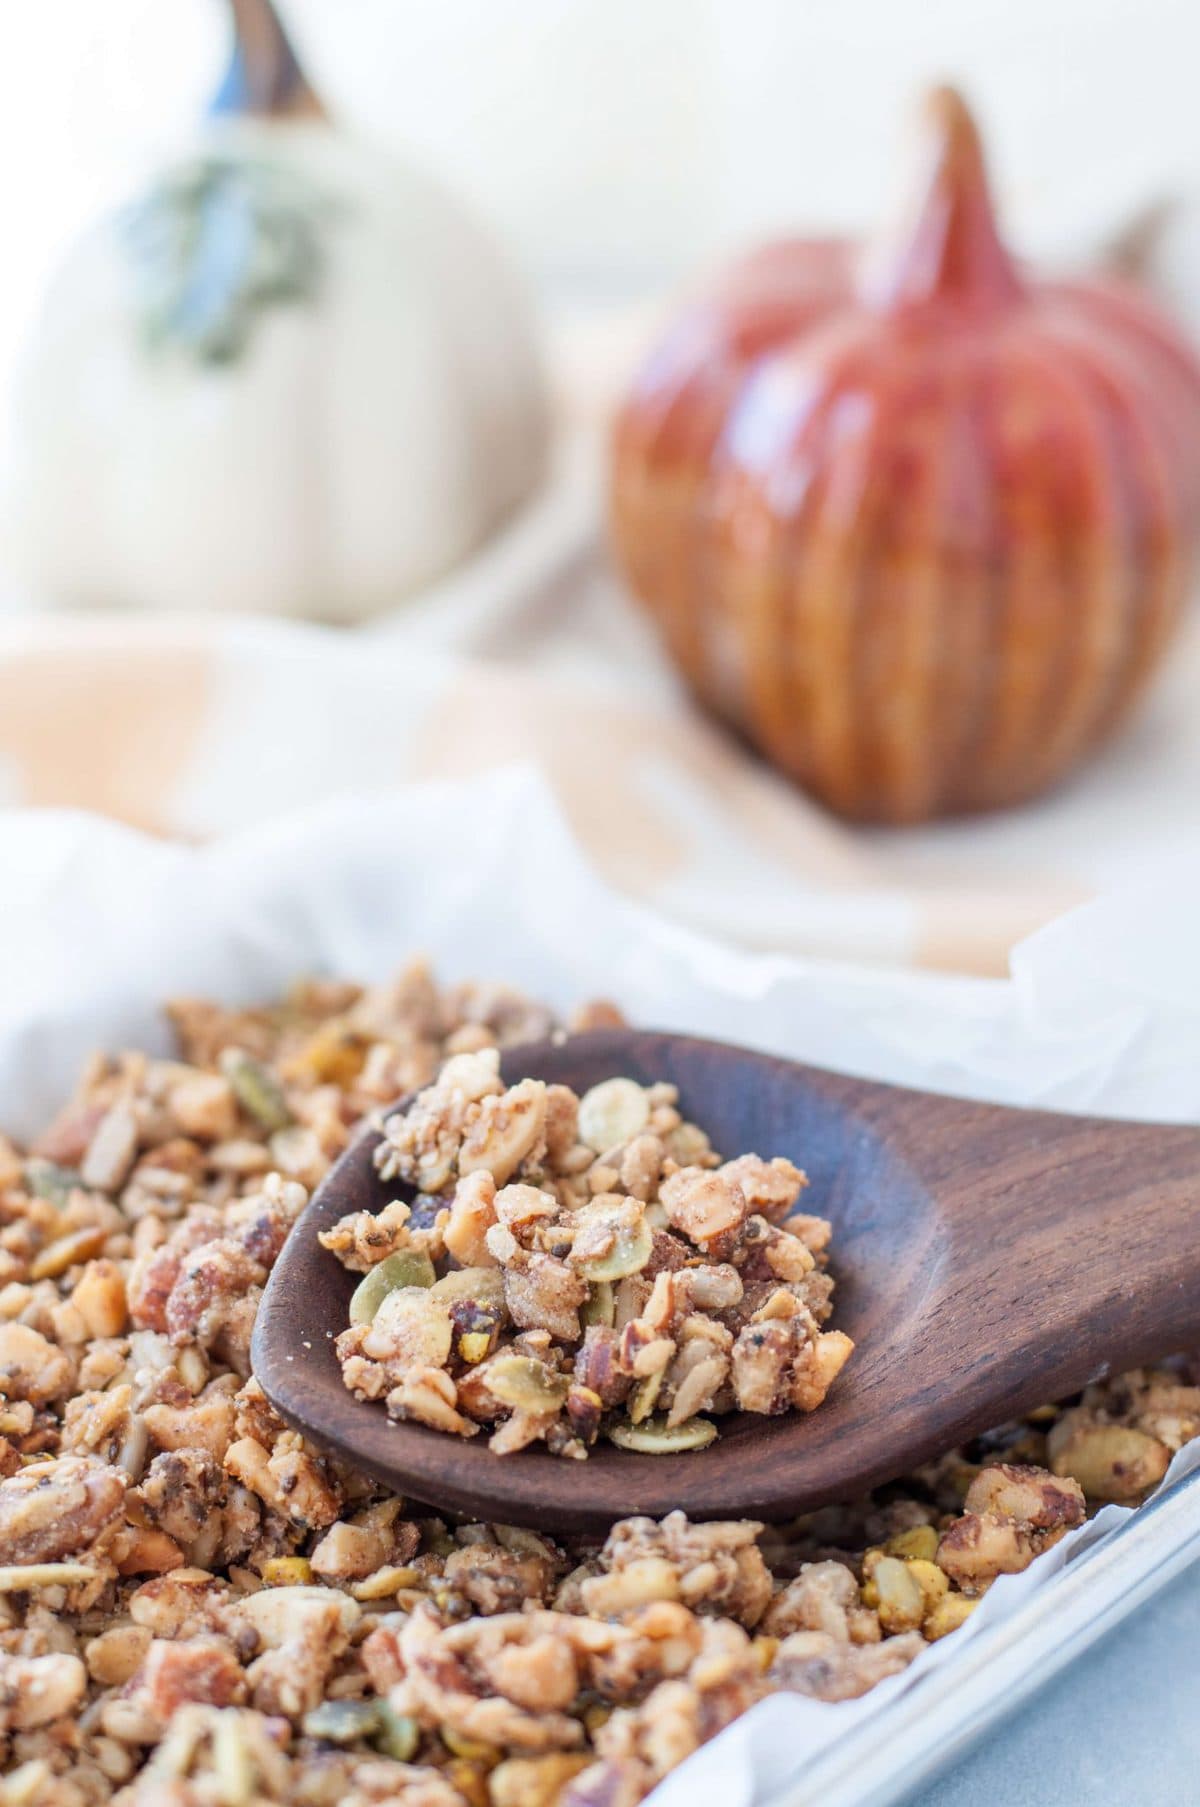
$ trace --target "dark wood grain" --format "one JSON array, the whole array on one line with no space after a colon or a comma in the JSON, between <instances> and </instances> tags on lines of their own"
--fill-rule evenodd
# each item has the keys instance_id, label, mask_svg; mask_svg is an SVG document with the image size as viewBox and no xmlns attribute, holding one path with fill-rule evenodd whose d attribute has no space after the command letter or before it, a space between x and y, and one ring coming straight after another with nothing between
<instances>
[{"instance_id":1,"label":"dark wood grain","mask_svg":"<svg viewBox=\"0 0 1200 1807\"><path fill-rule=\"evenodd\" d=\"M747 1515L773 1520L861 1493L980 1431L1047 1400L1067 1396L1109 1366L1118 1370L1162 1357L1200 1336L1200 1131L985 1106L835 1075L745 1050L674 1035L613 1030L506 1052L506 1079L529 1075L584 1088L615 1074L677 1083L685 1113L703 1125L724 1154L786 1155L805 1168L812 1182L805 1205L834 1221L835 1323L856 1339L856 1351L822 1407L811 1416L725 1418L718 1441L702 1452L655 1458L602 1445L582 1465L535 1450L500 1459L482 1437L466 1441L388 1420L380 1406L356 1401L344 1388L333 1349L356 1279L316 1242L317 1233L349 1210L379 1208L398 1189L380 1186L371 1163L375 1134L363 1133L316 1193L275 1266L258 1319L252 1350L255 1372L279 1411L318 1443L420 1501L487 1519L594 1532L631 1513L662 1514L679 1505L696 1518Z\"/></svg>"}]
</instances>

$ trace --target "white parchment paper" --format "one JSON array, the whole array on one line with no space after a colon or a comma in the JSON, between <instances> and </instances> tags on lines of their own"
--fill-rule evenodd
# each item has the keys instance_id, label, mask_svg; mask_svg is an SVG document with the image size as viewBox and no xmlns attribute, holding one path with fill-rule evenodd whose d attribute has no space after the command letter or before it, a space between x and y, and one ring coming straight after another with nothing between
<instances>
[{"instance_id":1,"label":"white parchment paper","mask_svg":"<svg viewBox=\"0 0 1200 1807\"><path fill-rule=\"evenodd\" d=\"M1044 929L1018 949L1009 981L972 981L741 953L681 931L608 891L582 863L542 782L516 769L468 784L412 788L388 800L324 806L198 849L154 841L97 818L53 812L0 813L0 1126L31 1135L70 1091L78 1064L94 1046L167 1046L161 1000L188 991L236 1002L271 996L300 974L329 973L379 980L415 951L427 952L444 978L502 978L564 1008L586 996L612 996L638 1023L708 1033L860 1074L984 1098L1174 1121L1200 1120L1200 861L1182 859ZM656 1807L752 1807L801 1771L822 1748L1008 1616L1031 1590L1051 1586L1062 1565L1128 1516L1112 1506L1021 1575L1000 1580L966 1627L861 1701L830 1705L787 1696L767 1701L671 1776L655 1795ZM1200 1463L1200 1443L1178 1455L1165 1485Z\"/></svg>"}]
</instances>

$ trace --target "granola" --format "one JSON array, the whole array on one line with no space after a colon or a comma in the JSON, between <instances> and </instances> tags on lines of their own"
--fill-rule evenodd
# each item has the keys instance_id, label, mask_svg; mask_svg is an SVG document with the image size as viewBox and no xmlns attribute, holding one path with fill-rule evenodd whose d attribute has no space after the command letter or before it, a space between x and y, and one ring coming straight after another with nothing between
<instances>
[{"instance_id":1,"label":"granola","mask_svg":"<svg viewBox=\"0 0 1200 1807\"><path fill-rule=\"evenodd\" d=\"M440 990L422 966L383 988L306 984L276 1007L235 1011L197 1000L174 1006L177 1058L132 1053L91 1062L74 1097L31 1150L0 1140L0 1802L5 1807L210 1807L250 1802L312 1807L633 1807L671 1768L766 1693L786 1688L831 1701L861 1694L963 1623L996 1576L1025 1566L1106 1498L1139 1499L1200 1424L1200 1375L1185 1362L1112 1380L956 1452L872 1497L783 1527L629 1518L598 1545L432 1516L326 1459L278 1420L248 1370L249 1335L264 1281L304 1200L366 1115L432 1083L445 1060L549 1032L549 1014L501 988ZM687 1310L719 1325L750 1286L791 1287L772 1235L739 1267L719 1239L738 1230L725 1193L698 1188L675 1197L687 1227L652 1226L657 1248L698 1231L719 1259L657 1267L602 1284L691 1286ZM666 1166L640 1104L623 1088L582 1111L549 1096L541 1133L557 1167L580 1142L595 1160L622 1149L604 1189L653 1210ZM346 1228L342 1252L366 1279L390 1260L442 1262L446 1225L426 1203ZM717 1167L700 1133L681 1123L667 1131L677 1168L730 1178L774 1230L793 1181L749 1157ZM609 1412L631 1393L614 1357L614 1323L581 1324L590 1389ZM500 1267L485 1291L444 1289L451 1338L492 1337L491 1307L508 1300ZM516 1167L502 1178L479 1166L454 1235L487 1243L487 1184L542 1192ZM529 1118L491 1108L467 1158L523 1145ZM518 1197L505 1225L521 1248L550 1220L535 1199ZM440 1388L445 1366L426 1359L405 1376L457 1412ZM806 1284L822 1279L823 1227L810 1219L798 1238L814 1258ZM432 1177L446 1157L435 1131L420 1146ZM637 1214L612 1225L615 1248Z\"/></svg>"},{"instance_id":2,"label":"granola","mask_svg":"<svg viewBox=\"0 0 1200 1807\"><path fill-rule=\"evenodd\" d=\"M845 1333L827 1328L834 1284L827 1270L830 1224L796 1210L807 1178L788 1160L747 1154L722 1162L703 1130L682 1118L676 1087L612 1077L583 1094L528 1078L506 1087L495 1047L453 1056L408 1105L386 1117L374 1162L383 1180L407 1185L411 1198L343 1218L319 1240L362 1279L350 1302L350 1326L336 1342L345 1385L360 1399L385 1401L388 1414L467 1438L492 1425L490 1448L503 1455L540 1442L554 1454L582 1460L600 1436L647 1453L703 1448L718 1433L713 1418L724 1413L810 1411L818 1407L853 1348Z\"/></svg>"}]
</instances>

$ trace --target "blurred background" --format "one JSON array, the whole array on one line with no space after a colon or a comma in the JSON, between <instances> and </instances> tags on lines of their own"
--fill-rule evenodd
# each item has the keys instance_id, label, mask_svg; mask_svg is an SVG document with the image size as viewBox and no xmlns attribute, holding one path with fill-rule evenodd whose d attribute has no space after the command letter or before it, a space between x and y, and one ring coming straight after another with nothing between
<instances>
[{"instance_id":1,"label":"blurred background","mask_svg":"<svg viewBox=\"0 0 1200 1807\"><path fill-rule=\"evenodd\" d=\"M762 946L993 974L1027 929L1194 840L1200 784L1200 634L1182 596L1200 508L1200 371L1188 347L1200 329L1200 155L1194 107L1200 12L1161 0L335 0L211 0L44 0L11 18L0 78L7 256L0 294L0 800L98 807L160 833L208 836L314 800L532 759L605 875L680 919ZM922 93L942 80L965 92L981 128L1004 238L1042 271L1134 275L1158 325L1103 315L1105 396L1086 374L1090 425L1044 381L946 469L969 469L995 525L976 562L1022 618L1047 640L1036 682L1066 700L1022 770L978 798L918 792L901 772L930 726L905 728L881 691L856 712L885 726L858 760L896 783L868 796L760 730L745 699L730 701L730 641L708 646L710 672L690 670L650 556L675 477L615 548L608 520L613 416L677 311L736 256L774 238L860 240L910 210L933 166L912 121ZM683 620L702 616L713 570L755 583L753 507L780 525L784 451L746 502L700 500L690 524ZM1085 675L1142 635L1147 667L1170 640L1155 686L1118 736L1070 731L1088 712L1066 681L1076 641ZM825 625L882 610L865 661L886 676L907 658L885 637L900 591L875 529L851 520L837 557L877 560L869 609L848 566ZM801 622L791 634L795 686L775 706L817 734L829 646ZM705 475L737 469L767 417L736 378ZM932 564L955 623L964 490L931 532ZM955 673L936 632L929 688L1019 670L980 639ZM844 412L815 464L844 498L854 436ZM859 331L845 275L804 247L786 282L833 286ZM792 320L780 369L825 371L825 340ZM926 345L935 384L943 344L968 345L951 296ZM1012 548L1012 522L1045 516L1049 538ZM880 473L926 456L897 430ZM730 350L715 340L694 362L700 390ZM1000 496L1004 459L1024 471L1020 496ZM261 118L228 160L239 107ZM1030 445L995 449L1033 411ZM1001 329L979 355L1009 357ZM1093 454L1107 473L1085 496Z\"/></svg>"},{"instance_id":2,"label":"blurred background","mask_svg":"<svg viewBox=\"0 0 1200 1807\"><path fill-rule=\"evenodd\" d=\"M635 299L695 274L719 255L778 229L865 229L895 197L904 114L930 79L953 78L969 91L988 133L996 181L1013 238L1029 252L1069 258L1118 231L1150 201L1194 187L1199 179L1193 73L1200 58L1200 13L1173 0L933 0L917 5L882 0L364 0L283 0L280 7L304 66L338 118L443 173L506 236L539 292L551 305ZM75 230L128 186L133 170L180 140L214 93L228 55L228 15L218 0L45 0L9 22L11 52L0 69L0 145L7 170L6 279L0 299L0 346L6 370L50 268Z\"/></svg>"}]
</instances>

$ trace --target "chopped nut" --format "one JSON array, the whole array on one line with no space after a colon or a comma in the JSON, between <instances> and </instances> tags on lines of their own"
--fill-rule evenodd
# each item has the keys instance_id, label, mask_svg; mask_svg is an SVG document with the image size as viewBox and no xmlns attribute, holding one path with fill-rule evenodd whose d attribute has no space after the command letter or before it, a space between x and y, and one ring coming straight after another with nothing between
<instances>
[{"instance_id":1,"label":"chopped nut","mask_svg":"<svg viewBox=\"0 0 1200 1807\"><path fill-rule=\"evenodd\" d=\"M72 1371L69 1359L39 1332L30 1326L17 1322L0 1323L0 1391L9 1399L26 1400L38 1407L64 1394L70 1384Z\"/></svg>"},{"instance_id":2,"label":"chopped nut","mask_svg":"<svg viewBox=\"0 0 1200 1807\"><path fill-rule=\"evenodd\" d=\"M446 1247L451 1255L466 1267L486 1268L495 1264L487 1240L487 1232L496 1226L496 1182L490 1171L481 1169L460 1180L454 1195L445 1232Z\"/></svg>"},{"instance_id":3,"label":"chopped nut","mask_svg":"<svg viewBox=\"0 0 1200 1807\"><path fill-rule=\"evenodd\" d=\"M272 1559L265 1564L262 1573L264 1583L269 1587L308 1585L311 1581L313 1573L312 1565L307 1559L300 1557L281 1557Z\"/></svg>"},{"instance_id":4,"label":"chopped nut","mask_svg":"<svg viewBox=\"0 0 1200 1807\"><path fill-rule=\"evenodd\" d=\"M449 1314L429 1290L419 1287L405 1287L386 1292L363 1340L363 1352L372 1359L388 1363L398 1368L403 1365L440 1366L451 1353L453 1330Z\"/></svg>"},{"instance_id":5,"label":"chopped nut","mask_svg":"<svg viewBox=\"0 0 1200 1807\"><path fill-rule=\"evenodd\" d=\"M72 1557L96 1541L115 1520L125 1499L127 1477L120 1471L83 1458L66 1456L56 1461L36 1461L0 1482L0 1565L51 1562Z\"/></svg>"},{"instance_id":6,"label":"chopped nut","mask_svg":"<svg viewBox=\"0 0 1200 1807\"><path fill-rule=\"evenodd\" d=\"M121 1335L127 1323L127 1305L124 1278L118 1265L110 1260L94 1260L89 1262L71 1294L71 1302L82 1317L88 1334L92 1338L109 1338Z\"/></svg>"},{"instance_id":7,"label":"chopped nut","mask_svg":"<svg viewBox=\"0 0 1200 1807\"><path fill-rule=\"evenodd\" d=\"M83 1663L73 1655L58 1654L30 1657L0 1653L0 1733L29 1731L65 1719L79 1708L86 1694L87 1676Z\"/></svg>"},{"instance_id":8,"label":"chopped nut","mask_svg":"<svg viewBox=\"0 0 1200 1807\"><path fill-rule=\"evenodd\" d=\"M218 1142L234 1137L237 1129L237 1099L229 1079L221 1075L197 1070L189 1073L171 1088L167 1100L168 1108L184 1135L206 1141Z\"/></svg>"},{"instance_id":9,"label":"chopped nut","mask_svg":"<svg viewBox=\"0 0 1200 1807\"><path fill-rule=\"evenodd\" d=\"M102 1686L120 1686L131 1679L140 1667L150 1646L151 1633L148 1628L131 1623L113 1625L91 1640L85 1647L84 1655L90 1677Z\"/></svg>"},{"instance_id":10,"label":"chopped nut","mask_svg":"<svg viewBox=\"0 0 1200 1807\"><path fill-rule=\"evenodd\" d=\"M697 1413L710 1409L729 1372L729 1359L724 1353L716 1353L701 1360L689 1368L674 1390L674 1396L667 1415L667 1428L673 1428L693 1418Z\"/></svg>"},{"instance_id":11,"label":"chopped nut","mask_svg":"<svg viewBox=\"0 0 1200 1807\"><path fill-rule=\"evenodd\" d=\"M487 1781L492 1807L556 1807L565 1785L587 1765L590 1759L578 1753L554 1753L536 1758L519 1757L506 1759L493 1769Z\"/></svg>"},{"instance_id":12,"label":"chopped nut","mask_svg":"<svg viewBox=\"0 0 1200 1807\"><path fill-rule=\"evenodd\" d=\"M545 1329L556 1339L569 1344L578 1341L582 1332L578 1311L588 1298L587 1285L573 1269L553 1256L541 1254L525 1255L523 1251L514 1255L504 1274L505 1303L513 1322L522 1328L534 1330Z\"/></svg>"},{"instance_id":13,"label":"chopped nut","mask_svg":"<svg viewBox=\"0 0 1200 1807\"><path fill-rule=\"evenodd\" d=\"M966 1493L965 1512L940 1538L936 1563L967 1593L980 1593L1001 1573L1021 1572L1035 1557L1084 1520L1086 1506L1081 1488L1070 1478L1057 1479L1026 1465L994 1464L980 1471Z\"/></svg>"},{"instance_id":14,"label":"chopped nut","mask_svg":"<svg viewBox=\"0 0 1200 1807\"><path fill-rule=\"evenodd\" d=\"M235 1440L228 1448L223 1462L227 1472L284 1518L302 1529L324 1529L338 1516L339 1497L319 1463L303 1449L299 1438L289 1433L279 1438L272 1454L250 1437Z\"/></svg>"},{"instance_id":15,"label":"chopped nut","mask_svg":"<svg viewBox=\"0 0 1200 1807\"><path fill-rule=\"evenodd\" d=\"M932 1608L923 1625L924 1637L932 1642L948 1635L962 1625L978 1605L979 1601L964 1594L948 1593Z\"/></svg>"},{"instance_id":16,"label":"chopped nut","mask_svg":"<svg viewBox=\"0 0 1200 1807\"><path fill-rule=\"evenodd\" d=\"M107 1231L101 1224L79 1229L47 1245L31 1263L29 1272L32 1280L57 1278L70 1268L98 1254L107 1240Z\"/></svg>"},{"instance_id":17,"label":"chopped nut","mask_svg":"<svg viewBox=\"0 0 1200 1807\"><path fill-rule=\"evenodd\" d=\"M546 1087L541 1081L523 1080L500 1096L490 1095L482 1099L462 1141L458 1157L458 1172L464 1176L481 1169L490 1173L498 1186L502 1186L533 1151L542 1135L546 1110Z\"/></svg>"},{"instance_id":18,"label":"chopped nut","mask_svg":"<svg viewBox=\"0 0 1200 1807\"><path fill-rule=\"evenodd\" d=\"M913 1574L911 1565L895 1557L885 1556L879 1560L872 1571L870 1588L864 1591L864 1601L877 1609L881 1626L888 1634L919 1630L926 1611L926 1598L918 1578Z\"/></svg>"},{"instance_id":19,"label":"chopped nut","mask_svg":"<svg viewBox=\"0 0 1200 1807\"><path fill-rule=\"evenodd\" d=\"M696 1168L683 1168L662 1182L660 1197L672 1225L684 1233L702 1249L721 1242L740 1230L749 1215L746 1199L737 1182L723 1173Z\"/></svg>"},{"instance_id":20,"label":"chopped nut","mask_svg":"<svg viewBox=\"0 0 1200 1807\"><path fill-rule=\"evenodd\" d=\"M427 1365L411 1367L387 1396L387 1410L392 1417L414 1419L432 1428L463 1436L472 1436L479 1427L457 1410L457 1390L454 1380L439 1367Z\"/></svg>"},{"instance_id":21,"label":"chopped nut","mask_svg":"<svg viewBox=\"0 0 1200 1807\"><path fill-rule=\"evenodd\" d=\"M80 1177L86 1187L114 1192L123 1182L132 1165L138 1146L138 1128L136 1116L127 1100L116 1104L104 1115L96 1126L80 1164Z\"/></svg>"},{"instance_id":22,"label":"chopped nut","mask_svg":"<svg viewBox=\"0 0 1200 1807\"><path fill-rule=\"evenodd\" d=\"M1048 1465L1054 1475L1073 1477L1088 1498L1126 1502L1138 1500L1164 1477L1171 1461L1170 1450L1159 1439L1133 1426L1097 1422L1085 1412L1067 1412L1050 1431L1047 1440Z\"/></svg>"},{"instance_id":23,"label":"chopped nut","mask_svg":"<svg viewBox=\"0 0 1200 1807\"><path fill-rule=\"evenodd\" d=\"M782 1640L769 1672L769 1679L777 1686L830 1702L860 1697L887 1677L902 1672L925 1647L924 1639L914 1630L872 1644L843 1643L823 1632L804 1631Z\"/></svg>"}]
</instances>

